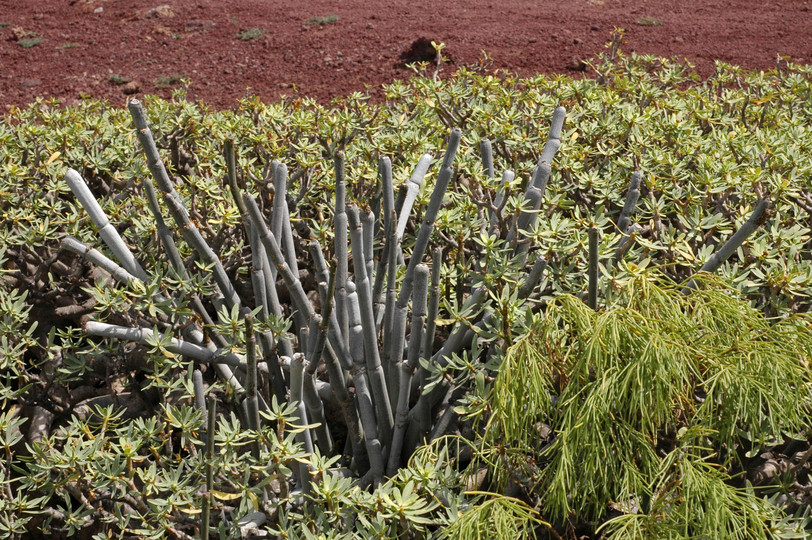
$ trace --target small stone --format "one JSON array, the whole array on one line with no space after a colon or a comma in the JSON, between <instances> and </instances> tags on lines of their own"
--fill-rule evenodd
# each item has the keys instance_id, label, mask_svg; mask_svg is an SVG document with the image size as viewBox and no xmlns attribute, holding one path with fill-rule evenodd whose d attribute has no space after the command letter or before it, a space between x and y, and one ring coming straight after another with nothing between
<instances>
[{"instance_id":1,"label":"small stone","mask_svg":"<svg viewBox=\"0 0 812 540\"><path fill-rule=\"evenodd\" d=\"M121 87L122 93L125 95L132 95L140 92L140 88L137 82L133 81L129 81Z\"/></svg>"},{"instance_id":2,"label":"small stone","mask_svg":"<svg viewBox=\"0 0 812 540\"><path fill-rule=\"evenodd\" d=\"M573 44L577 45L582 43L582 40L579 38L574 38L573 40Z\"/></svg>"},{"instance_id":3,"label":"small stone","mask_svg":"<svg viewBox=\"0 0 812 540\"><path fill-rule=\"evenodd\" d=\"M366 29L373 29L375 28L373 23L367 23L366 25Z\"/></svg>"},{"instance_id":4,"label":"small stone","mask_svg":"<svg viewBox=\"0 0 812 540\"><path fill-rule=\"evenodd\" d=\"M600 27L596 25L592 25L590 28L591 31L599 31L600 29Z\"/></svg>"},{"instance_id":5,"label":"small stone","mask_svg":"<svg viewBox=\"0 0 812 540\"><path fill-rule=\"evenodd\" d=\"M173 34L172 30L165 26L161 25L158 25L154 27L153 32L156 34L172 37L174 35Z\"/></svg>"},{"instance_id":6,"label":"small stone","mask_svg":"<svg viewBox=\"0 0 812 540\"><path fill-rule=\"evenodd\" d=\"M145 12L144 18L171 18L175 16L175 14L170 5L159 5L159 6L152 8Z\"/></svg>"},{"instance_id":7,"label":"small stone","mask_svg":"<svg viewBox=\"0 0 812 540\"><path fill-rule=\"evenodd\" d=\"M585 71L587 66L586 62L582 59L576 56L573 56L568 64L567 69L574 71Z\"/></svg>"},{"instance_id":8,"label":"small stone","mask_svg":"<svg viewBox=\"0 0 812 540\"><path fill-rule=\"evenodd\" d=\"M25 89L40 85L43 82L39 79L25 79L20 82L20 84L21 88Z\"/></svg>"},{"instance_id":9,"label":"small stone","mask_svg":"<svg viewBox=\"0 0 812 540\"><path fill-rule=\"evenodd\" d=\"M98 7L93 10L93 13L99 14L103 12L104 11L103 7Z\"/></svg>"},{"instance_id":10,"label":"small stone","mask_svg":"<svg viewBox=\"0 0 812 540\"><path fill-rule=\"evenodd\" d=\"M685 40L681 37L678 36L674 38L674 42L679 43L683 43L684 41Z\"/></svg>"},{"instance_id":11,"label":"small stone","mask_svg":"<svg viewBox=\"0 0 812 540\"><path fill-rule=\"evenodd\" d=\"M19 41L27 38L33 35L32 33L26 30L20 26L14 26L10 29L11 33L11 40L15 41Z\"/></svg>"}]
</instances>

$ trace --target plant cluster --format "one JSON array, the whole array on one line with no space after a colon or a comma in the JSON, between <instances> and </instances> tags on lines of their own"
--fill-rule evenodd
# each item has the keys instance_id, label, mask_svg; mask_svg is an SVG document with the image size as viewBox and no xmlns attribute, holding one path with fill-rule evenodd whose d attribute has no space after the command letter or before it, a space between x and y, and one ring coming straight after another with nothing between
<instances>
[{"instance_id":1,"label":"plant cluster","mask_svg":"<svg viewBox=\"0 0 812 540\"><path fill-rule=\"evenodd\" d=\"M402 241L421 184L434 158L423 154L396 201L390 159L379 159L380 193L376 212L347 202L343 152L337 152L332 268L328 270L320 243L310 242L310 269L320 286L315 292L322 311L318 315L302 283L296 243L311 235L305 225L294 237L288 204L286 166L278 161L271 163L271 217L267 219L255 195L240 189L233 142L227 142L224 150L229 187L244 228L244 237L232 239L250 249L250 295L240 294L217 253L207 243L167 173L138 100L128 104L151 173L179 235L194 252L198 264L194 280L164 219L157 193L150 180L143 182L167 264L152 279L125 243L80 175L70 168L65 179L115 260L69 236L62 241L63 250L82 255L131 291L111 290L98 281L90 292L95 299L97 319L125 319L125 325L91 320L82 324L86 335L126 340L147 345L149 389L161 391L159 399L147 406L162 406L182 435L172 452L194 454L205 438L208 444L201 467L183 476L190 486L198 486L205 476L206 493L181 495L165 512L174 517L185 510L182 503L202 508L199 526L201 536L208 539L216 497L228 481L222 470L214 471L212 461L217 449L215 406L221 400L228 405L246 456L244 463L252 520L264 522L267 516L301 510L311 518L307 499L326 475L345 480L346 485L361 491L396 476L420 445L443 437L457 418L453 405L474 366L500 354L488 344L508 346L524 300L534 291L547 261L539 259L525 278L520 275L528 250L524 231L534 223L564 123L564 108L557 108L548 139L516 219L504 205L504 187L490 205L477 242L483 252L477 259L483 276L472 279L473 289L454 314L456 321L438 352L433 347L440 300L442 249L434 250L431 286L428 266L421 264L449 183L461 137L460 129L451 130L446 152L401 279ZM408 482L394 494L402 507L396 523L384 523L384 535L420 529L431 521L424 514L448 506L429 501ZM109 492L123 491L130 498L144 490L139 468L125 467L102 485ZM147 528L176 535L186 534L175 524L136 517L149 500L125 502L140 534ZM52 485L51 456L38 453L36 461L48 478L29 477L30 488L55 493L66 487L62 478ZM450 389L438 372L454 373L452 361L473 343L478 351L461 357L469 367ZM208 426L198 441L190 436L201 429L194 425L194 412L201 422L209 404ZM483 168L494 174L490 145L483 140ZM276 280L283 280L290 301L289 309L280 303ZM501 304L497 314L481 313L488 295ZM194 401L194 409L173 408L179 395ZM344 433L343 445L335 444L336 423ZM91 508L104 520L105 510L99 501ZM412 405L413 381L423 389ZM340 422L327 423L326 414L341 414ZM521 284L513 291L499 280ZM320 465L315 481L311 459ZM312 528L320 531L325 523L314 521ZM321 519L347 521L341 515ZM209 280L215 288L200 289ZM306 497L297 505L296 492ZM101 485L86 488L98 493ZM224 397L209 398L220 390Z\"/></svg>"},{"instance_id":2,"label":"plant cluster","mask_svg":"<svg viewBox=\"0 0 812 540\"><path fill-rule=\"evenodd\" d=\"M341 16L334 14L328 14L330 15L319 16L315 16L308 19L305 22L306 25L314 25L323 26L339 20Z\"/></svg>"},{"instance_id":3,"label":"plant cluster","mask_svg":"<svg viewBox=\"0 0 812 540\"><path fill-rule=\"evenodd\" d=\"M649 269L639 268L608 297L605 308L597 312L569 294L558 297L534 323L532 331L508 353L486 399L490 406L482 458L500 486L515 485L553 520L599 520L610 507L615 515L600 527L607 538L770 538L797 531L798 522L781 522L779 510L752 487L764 481L751 468L765 448L782 447L788 439L795 448L802 448L809 431L812 336L809 316L796 316L773 323L742 301L719 279L704 274L703 283L688 295L673 285L663 285ZM784 483L772 490L774 497L792 492L789 487L805 465L806 456L784 473Z\"/></svg>"},{"instance_id":4,"label":"plant cluster","mask_svg":"<svg viewBox=\"0 0 812 540\"><path fill-rule=\"evenodd\" d=\"M782 517L779 506L799 493L786 487L768 504L741 477L766 452L785 452L806 440L809 346L810 212L810 70L791 65L769 73L747 73L723 64L709 81L693 81L685 66L649 57L625 57L614 50L593 62L599 81L481 76L462 71L445 81L423 76L386 86L387 101L374 106L358 93L324 108L303 98L268 105L247 97L235 114L189 103L179 91L172 102L148 100L149 120L135 102L128 114L95 101L64 109L42 101L8 115L0 125L1 282L2 442L7 457L0 470L6 490L0 520L8 537L46 526L112 537L124 531L140 536L247 535L262 527L282 536L501 536L568 535L580 527L618 537L685 537L707 534L720 523L735 537L788 534L804 520ZM767 474L769 482L805 482L807 457L796 459L788 475ZM699 268L718 272L733 289L694 274ZM558 109L548 132L538 118L561 103L569 110ZM656 284L651 267L677 286ZM445 146L437 175L430 164Z\"/></svg>"},{"instance_id":5,"label":"plant cluster","mask_svg":"<svg viewBox=\"0 0 812 540\"><path fill-rule=\"evenodd\" d=\"M241 31L236 35L237 39L244 41L251 41L258 38L262 37L266 33L265 29L255 27L251 27Z\"/></svg>"}]
</instances>

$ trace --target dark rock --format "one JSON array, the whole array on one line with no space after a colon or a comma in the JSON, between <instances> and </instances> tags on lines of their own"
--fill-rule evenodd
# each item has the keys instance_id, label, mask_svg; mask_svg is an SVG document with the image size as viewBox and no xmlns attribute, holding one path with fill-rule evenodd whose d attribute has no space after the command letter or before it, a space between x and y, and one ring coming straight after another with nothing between
<instances>
[{"instance_id":1,"label":"dark rock","mask_svg":"<svg viewBox=\"0 0 812 540\"><path fill-rule=\"evenodd\" d=\"M136 81L130 81L123 85L121 89L123 94L128 95L132 95L140 92L140 87Z\"/></svg>"},{"instance_id":2,"label":"dark rock","mask_svg":"<svg viewBox=\"0 0 812 540\"><path fill-rule=\"evenodd\" d=\"M573 56L567 66L567 69L573 71L585 71L587 66L586 61L576 56Z\"/></svg>"},{"instance_id":3,"label":"dark rock","mask_svg":"<svg viewBox=\"0 0 812 540\"><path fill-rule=\"evenodd\" d=\"M412 42L409 48L400 55L401 60L405 63L422 62L432 62L436 60L437 52L432 45L432 40L425 37L421 37Z\"/></svg>"}]
</instances>

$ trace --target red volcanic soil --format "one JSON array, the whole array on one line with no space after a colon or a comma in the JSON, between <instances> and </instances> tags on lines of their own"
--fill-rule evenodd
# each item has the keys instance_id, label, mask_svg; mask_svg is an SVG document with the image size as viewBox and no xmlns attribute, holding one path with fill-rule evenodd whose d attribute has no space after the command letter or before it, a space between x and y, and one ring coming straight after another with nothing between
<instances>
[{"instance_id":1,"label":"red volcanic soil","mask_svg":"<svg viewBox=\"0 0 812 540\"><path fill-rule=\"evenodd\" d=\"M602 51L614 28L626 29L622 51L688 59L704 77L712 73L714 59L753 69L772 69L779 54L796 63L812 64L812 2L805 0L759 1L739 0L414 0L406 2L254 0L2 0L0 8L0 113L40 97L55 97L69 104L85 95L107 98L116 105L124 102L128 93L169 95L181 76L190 79L189 97L222 108L234 107L238 98L253 93L268 101L297 92L323 101L369 87L374 97L380 84L411 76L402 59L418 38L445 43L444 55L452 61L445 69L476 64L485 50L492 60L491 69L506 69L521 75L568 72L577 75L582 61Z\"/></svg>"}]
</instances>

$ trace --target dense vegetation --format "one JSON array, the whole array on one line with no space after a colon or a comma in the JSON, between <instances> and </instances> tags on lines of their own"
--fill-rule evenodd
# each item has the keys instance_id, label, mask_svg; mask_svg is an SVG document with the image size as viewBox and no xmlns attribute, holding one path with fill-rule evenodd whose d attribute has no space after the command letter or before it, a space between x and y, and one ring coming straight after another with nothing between
<instances>
[{"instance_id":1,"label":"dense vegetation","mask_svg":"<svg viewBox=\"0 0 812 540\"><path fill-rule=\"evenodd\" d=\"M145 181L157 170L131 112L91 100L67 109L42 100L6 115L0 125L0 289L0 440L6 457L0 464L0 536L17 537L42 529L88 537L237 537L266 531L288 537L484 537L743 538L804 537L808 521L812 264L812 68L782 64L771 73L751 73L720 63L713 78L699 82L685 65L653 57L624 56L613 49L593 63L599 79L486 77L464 70L444 80L424 76L388 86L381 105L357 93L327 107L299 98L269 105L247 97L236 111L214 111L177 93L171 102L148 99L143 108L168 176L155 176L160 202ZM391 309L401 290L402 322L385 322L378 336L390 404L374 368L342 361L316 315L335 310L340 334L357 338L370 326L363 293L377 291ZM751 233L711 274L697 272L740 229ZM119 234L138 263L127 263L104 242ZM423 177L413 172L425 153L445 157ZM138 342L100 326L145 329ZM556 106L567 109L563 131L550 124ZM112 227L95 218L86 200L95 198ZM388 220L387 210L407 208L411 184L415 209ZM400 428L403 454L385 459ZM193 228L218 260L194 244ZM279 256L268 238L285 237ZM412 296L412 280L422 284L424 294ZM392 270L373 285L386 261ZM271 216L266 234L258 218Z\"/></svg>"}]
</instances>

